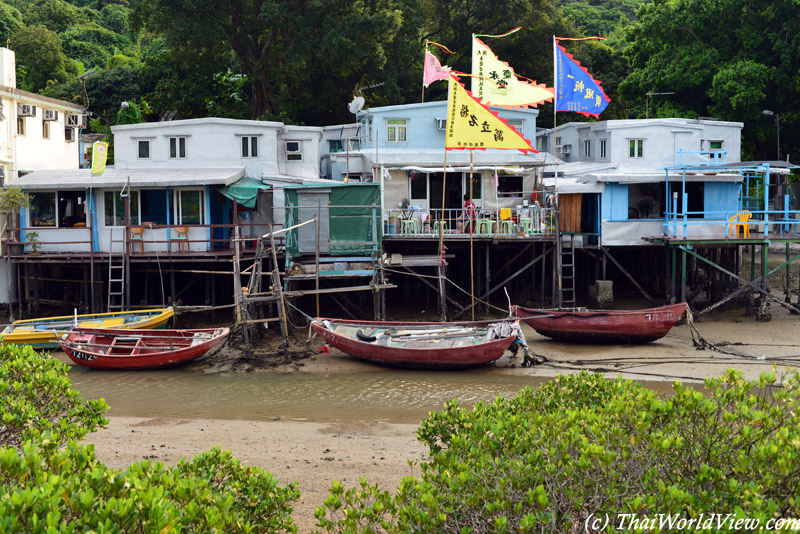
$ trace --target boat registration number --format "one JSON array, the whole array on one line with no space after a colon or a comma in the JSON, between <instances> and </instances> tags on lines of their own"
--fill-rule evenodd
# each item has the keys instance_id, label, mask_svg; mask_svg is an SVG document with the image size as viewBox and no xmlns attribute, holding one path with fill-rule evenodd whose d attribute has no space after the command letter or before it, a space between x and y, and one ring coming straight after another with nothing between
<instances>
[{"instance_id":1,"label":"boat registration number","mask_svg":"<svg viewBox=\"0 0 800 534\"><path fill-rule=\"evenodd\" d=\"M90 361L94 359L95 359L95 355L89 354L83 352L77 351L73 351L73 356L81 360Z\"/></svg>"}]
</instances>

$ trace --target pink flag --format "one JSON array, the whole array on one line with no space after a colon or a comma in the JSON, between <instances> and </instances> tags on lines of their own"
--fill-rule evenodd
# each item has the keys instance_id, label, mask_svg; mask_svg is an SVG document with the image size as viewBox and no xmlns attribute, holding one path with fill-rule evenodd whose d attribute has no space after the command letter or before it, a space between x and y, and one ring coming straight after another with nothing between
<instances>
[{"instance_id":1,"label":"pink flag","mask_svg":"<svg viewBox=\"0 0 800 534\"><path fill-rule=\"evenodd\" d=\"M425 52L423 83L426 88L433 82L439 80L448 79L450 70L450 68L446 66L442 66L439 61L434 55L427 51Z\"/></svg>"}]
</instances>

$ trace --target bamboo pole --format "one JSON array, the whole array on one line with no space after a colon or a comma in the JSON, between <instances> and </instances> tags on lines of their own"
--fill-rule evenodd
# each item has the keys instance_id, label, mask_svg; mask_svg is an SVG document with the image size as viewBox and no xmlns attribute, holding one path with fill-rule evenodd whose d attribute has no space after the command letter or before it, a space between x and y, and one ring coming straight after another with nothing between
<instances>
[{"instance_id":1,"label":"bamboo pole","mask_svg":"<svg viewBox=\"0 0 800 534\"><path fill-rule=\"evenodd\" d=\"M278 268L276 248L274 237L275 233L270 223L270 232L268 235L270 239L271 249L273 264L272 280L273 284L273 290L277 293L279 297L278 301L279 305L279 315L281 327L281 332L285 359L289 361L288 340L288 331L284 298L280 276L278 273Z\"/></svg>"}]
</instances>

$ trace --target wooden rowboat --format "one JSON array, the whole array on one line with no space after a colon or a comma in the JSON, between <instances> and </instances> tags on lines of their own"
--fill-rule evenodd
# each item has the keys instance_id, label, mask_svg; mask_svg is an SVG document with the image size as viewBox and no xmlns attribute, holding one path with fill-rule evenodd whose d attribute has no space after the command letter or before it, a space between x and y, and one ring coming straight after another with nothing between
<instances>
[{"instance_id":1,"label":"wooden rowboat","mask_svg":"<svg viewBox=\"0 0 800 534\"><path fill-rule=\"evenodd\" d=\"M27 344L36 349L54 349L58 347L57 340L73 328L77 322L77 326L88 328L152 329L165 327L168 320L173 317L174 313L172 306L167 308L67 316L62 316L21 320L15 321L0 332L0 342L7 344Z\"/></svg>"},{"instance_id":2,"label":"wooden rowboat","mask_svg":"<svg viewBox=\"0 0 800 534\"><path fill-rule=\"evenodd\" d=\"M590 343L619 343L626 344L651 342L659 339L666 335L688 308L686 302L672 305L638 310L589 310L583 309L565 310L532 309L516 306L513 310L516 316L532 327L540 334L560 341Z\"/></svg>"},{"instance_id":3,"label":"wooden rowboat","mask_svg":"<svg viewBox=\"0 0 800 534\"><path fill-rule=\"evenodd\" d=\"M164 368L178 366L205 355L212 349L222 343L230 333L230 328L170 330L137 330L76 328L59 340L59 346L73 362L79 365L95 369L111 369L120 370Z\"/></svg>"},{"instance_id":4,"label":"wooden rowboat","mask_svg":"<svg viewBox=\"0 0 800 534\"><path fill-rule=\"evenodd\" d=\"M443 322L392 322L358 321L324 318L316 318L311 324L312 328L331 346L351 356L386 365L422 368L462 368L490 363L500 358L520 334L518 321L476 322L449 323Z\"/></svg>"}]
</instances>

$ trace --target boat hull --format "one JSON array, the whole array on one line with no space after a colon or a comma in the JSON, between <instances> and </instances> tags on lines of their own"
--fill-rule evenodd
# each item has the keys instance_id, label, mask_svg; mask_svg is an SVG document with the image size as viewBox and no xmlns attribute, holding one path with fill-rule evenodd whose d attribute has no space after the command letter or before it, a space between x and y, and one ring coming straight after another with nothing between
<instances>
[{"instance_id":1,"label":"boat hull","mask_svg":"<svg viewBox=\"0 0 800 534\"><path fill-rule=\"evenodd\" d=\"M586 343L609 343L636 344L653 342L665 336L688 308L686 302L667 306L638 310L596 310L584 311L532 309L515 306L514 314L542 335L560 341Z\"/></svg>"},{"instance_id":2,"label":"boat hull","mask_svg":"<svg viewBox=\"0 0 800 534\"><path fill-rule=\"evenodd\" d=\"M16 321L0 332L0 342L7 344L30 345L35 349L56 349L58 345L58 339L71 330L74 324L75 316L57 316L59 317L41 318ZM171 308L81 315L77 315L78 325L85 328L96 327L131 329L151 329L164 328L175 312Z\"/></svg>"},{"instance_id":3,"label":"boat hull","mask_svg":"<svg viewBox=\"0 0 800 534\"><path fill-rule=\"evenodd\" d=\"M72 331L59 341L59 346L72 361L78 365L94 369L113 370L128 370L168 368L182 365L203 356L226 340L230 332L229 328L186 330L140 330L112 329L79 329Z\"/></svg>"},{"instance_id":4,"label":"boat hull","mask_svg":"<svg viewBox=\"0 0 800 534\"><path fill-rule=\"evenodd\" d=\"M313 329L331 346L351 356L380 364L399 367L449 369L472 367L490 363L500 358L516 339L518 328L512 328L512 332L509 336L483 343L467 346L432 348L416 348L384 346L340 334L325 327L323 321L333 322L337 325L363 326L376 329L384 328L455 327L473 324L473 323L391 322L350 321L319 318L311 323Z\"/></svg>"}]
</instances>

